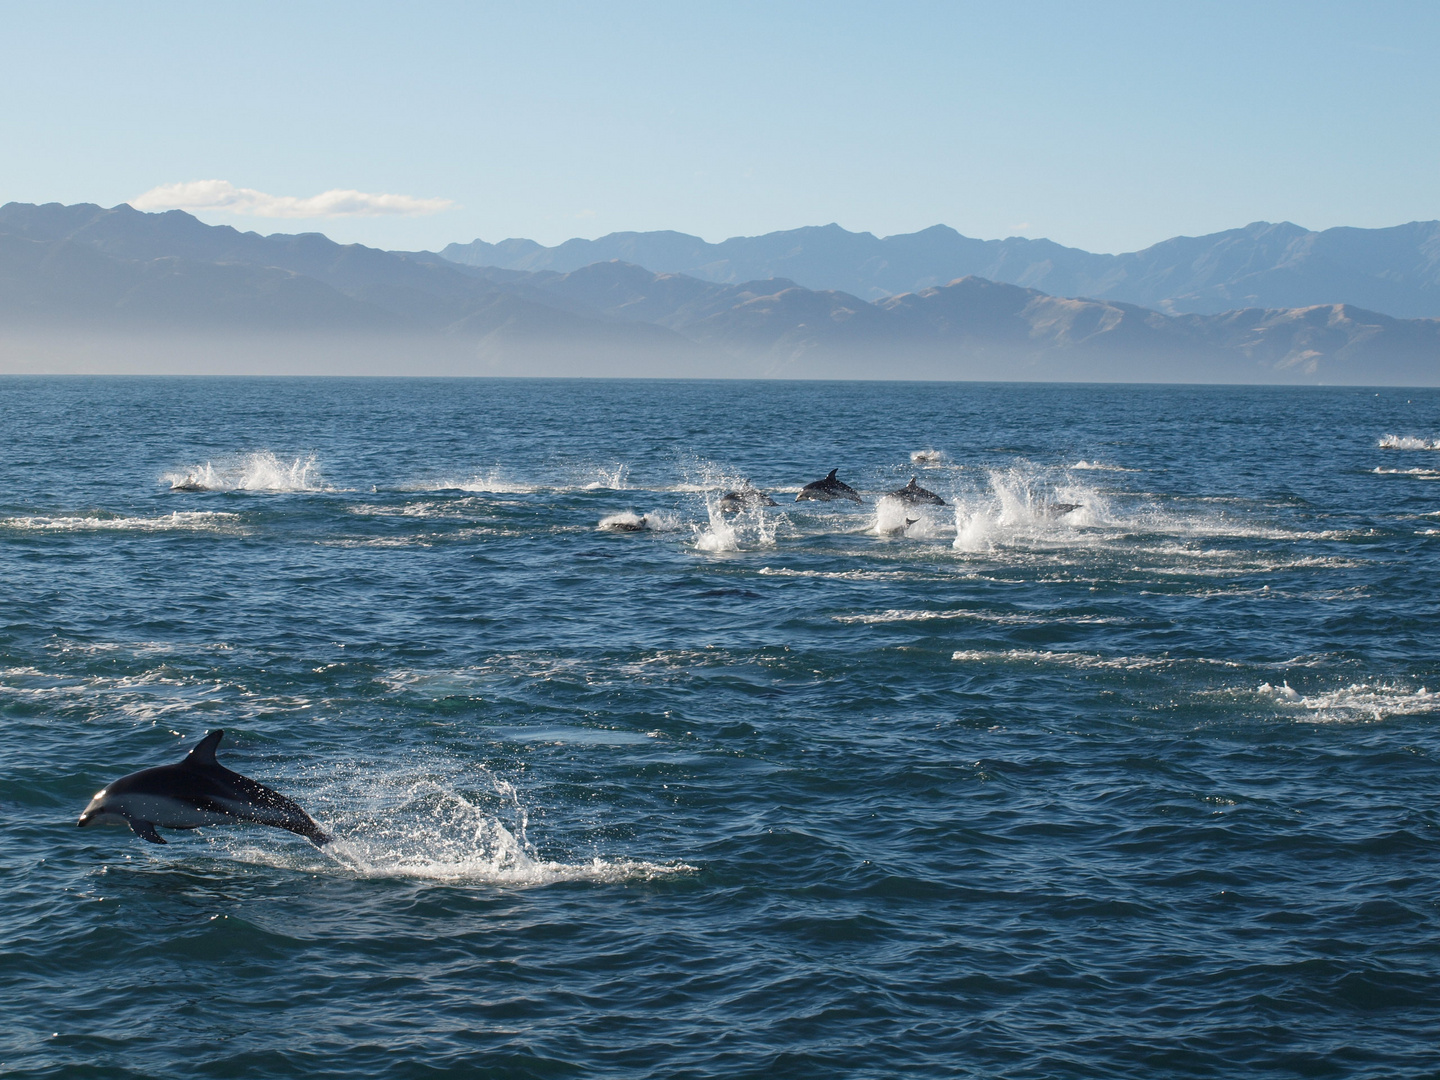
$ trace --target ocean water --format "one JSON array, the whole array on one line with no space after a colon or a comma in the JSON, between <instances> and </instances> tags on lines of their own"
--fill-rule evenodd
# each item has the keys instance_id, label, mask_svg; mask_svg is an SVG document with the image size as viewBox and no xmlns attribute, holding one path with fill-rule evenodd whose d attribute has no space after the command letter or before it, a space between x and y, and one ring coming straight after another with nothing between
<instances>
[{"instance_id":1,"label":"ocean water","mask_svg":"<svg viewBox=\"0 0 1440 1080\"><path fill-rule=\"evenodd\" d=\"M781 383L7 378L0 393L0 1074L19 1077L1419 1077L1440 1075L1440 603L1440 392L1405 390ZM90 795L122 772L171 761L212 728L226 729L220 760L291 795L338 837L323 851L288 833L249 825L169 833L166 847L74 822ZM836 467L866 503L794 502L800 486ZM748 479L779 503L726 518L717 497ZM910 509L880 497L914 477L948 504Z\"/></svg>"}]
</instances>

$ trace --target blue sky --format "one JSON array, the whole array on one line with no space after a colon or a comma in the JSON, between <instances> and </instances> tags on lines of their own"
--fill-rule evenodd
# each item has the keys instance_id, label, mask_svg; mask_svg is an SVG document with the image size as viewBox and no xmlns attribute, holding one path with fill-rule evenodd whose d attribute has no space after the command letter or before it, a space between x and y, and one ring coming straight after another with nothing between
<instances>
[{"instance_id":1,"label":"blue sky","mask_svg":"<svg viewBox=\"0 0 1440 1080\"><path fill-rule=\"evenodd\" d=\"M1207 233L1261 219L1375 227L1440 216L1440 3L902 3L104 3L0 2L0 200L120 203L170 185L146 204L203 204L202 219L270 232L323 231L338 239L396 248L437 248L449 242L524 236L550 243L620 230L677 229L711 239L831 222L884 235L945 223L978 238L1029 234L1099 251L1128 251L1173 235ZM229 188L188 189L193 181L223 181Z\"/></svg>"}]
</instances>

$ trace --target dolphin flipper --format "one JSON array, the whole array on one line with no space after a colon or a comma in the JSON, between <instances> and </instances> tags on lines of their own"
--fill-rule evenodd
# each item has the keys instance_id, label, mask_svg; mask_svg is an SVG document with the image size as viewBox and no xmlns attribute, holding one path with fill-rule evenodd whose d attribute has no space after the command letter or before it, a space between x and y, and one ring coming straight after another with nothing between
<instances>
[{"instance_id":1,"label":"dolphin flipper","mask_svg":"<svg viewBox=\"0 0 1440 1080\"><path fill-rule=\"evenodd\" d=\"M166 840L158 834L153 824L149 822L131 818L128 822L135 834L147 841L158 844L168 844Z\"/></svg>"}]
</instances>

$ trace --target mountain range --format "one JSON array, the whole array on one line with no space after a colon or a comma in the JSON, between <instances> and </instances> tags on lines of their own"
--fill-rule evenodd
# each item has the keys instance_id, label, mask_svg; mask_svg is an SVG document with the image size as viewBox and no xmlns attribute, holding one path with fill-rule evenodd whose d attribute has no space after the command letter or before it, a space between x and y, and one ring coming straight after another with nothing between
<instances>
[{"instance_id":1,"label":"mountain range","mask_svg":"<svg viewBox=\"0 0 1440 1080\"><path fill-rule=\"evenodd\" d=\"M678 232L615 233L595 240L573 239L552 248L519 239L449 245L440 254L456 263L530 271L571 271L596 262L617 260L724 284L783 277L809 289L844 291L869 300L932 288L969 275L1040 290L1051 295L1122 301L1170 313L1215 313L1248 307L1283 308L1345 303L1403 318L1440 317L1440 220L1379 229L1335 228L1316 233L1293 224L1257 222L1243 228L1199 237L1175 237L1137 252L1116 255L1092 253L1041 239L976 240L940 225L915 233L880 238L830 225L728 239L716 245Z\"/></svg>"},{"instance_id":2,"label":"mountain range","mask_svg":"<svg viewBox=\"0 0 1440 1080\"><path fill-rule=\"evenodd\" d=\"M0 208L0 370L113 370L555 375L739 376L1440 384L1440 319L1395 319L1345 302L1218 312L1165 312L1113 299L1058 297L1031 287L969 275L873 299L777 277L724 282L617 260L591 262L566 270L465 265L429 252L389 252L311 234L266 236L202 223L184 212L141 213L126 206L8 204Z\"/></svg>"}]
</instances>

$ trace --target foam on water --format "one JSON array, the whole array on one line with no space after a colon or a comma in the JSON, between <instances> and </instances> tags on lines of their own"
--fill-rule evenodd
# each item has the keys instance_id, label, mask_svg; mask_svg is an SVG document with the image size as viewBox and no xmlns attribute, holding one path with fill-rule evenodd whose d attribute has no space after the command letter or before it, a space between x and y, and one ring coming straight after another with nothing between
<instances>
[{"instance_id":1,"label":"foam on water","mask_svg":"<svg viewBox=\"0 0 1440 1080\"><path fill-rule=\"evenodd\" d=\"M1387 475L1406 476L1424 479L1433 479L1440 478L1440 470L1415 467L1406 469L1398 468L1376 467L1372 472L1379 475Z\"/></svg>"},{"instance_id":2,"label":"foam on water","mask_svg":"<svg viewBox=\"0 0 1440 1080\"><path fill-rule=\"evenodd\" d=\"M1106 657L1088 653L1019 649L1004 650L956 650L951 656L952 661L964 663L1019 663L1041 665L1055 665L1086 669L1136 670L1169 666L1176 662L1166 658L1136 657Z\"/></svg>"},{"instance_id":3,"label":"foam on water","mask_svg":"<svg viewBox=\"0 0 1440 1080\"><path fill-rule=\"evenodd\" d=\"M159 480L177 491L299 492L327 490L322 481L315 454L285 460L267 449L215 462L209 461L164 473Z\"/></svg>"},{"instance_id":4,"label":"foam on water","mask_svg":"<svg viewBox=\"0 0 1440 1080\"><path fill-rule=\"evenodd\" d=\"M1329 722L1380 721L1390 717L1440 713L1440 694L1422 686L1417 689L1396 684L1378 683L1354 683L1335 690L1319 690L1302 694L1285 682L1277 687L1267 682L1261 684L1255 692L1280 708L1293 710L1307 720Z\"/></svg>"},{"instance_id":5,"label":"foam on water","mask_svg":"<svg viewBox=\"0 0 1440 1080\"><path fill-rule=\"evenodd\" d=\"M828 571L798 568L764 566L756 572L763 576L773 576L862 581L866 580L877 581L914 580L916 576L912 571L896 570L858 570Z\"/></svg>"},{"instance_id":6,"label":"foam on water","mask_svg":"<svg viewBox=\"0 0 1440 1080\"><path fill-rule=\"evenodd\" d=\"M542 486L517 480L506 475L499 468L483 473L478 473L472 476L458 481L437 483L432 488L457 490L470 493L491 494L532 494L546 490Z\"/></svg>"},{"instance_id":7,"label":"foam on water","mask_svg":"<svg viewBox=\"0 0 1440 1080\"><path fill-rule=\"evenodd\" d=\"M1071 625L1103 626L1124 625L1131 621L1124 617L987 611L982 609L942 609L938 610L908 609L889 609L882 612L831 616L836 622L868 625L943 620L969 620L1016 626Z\"/></svg>"},{"instance_id":8,"label":"foam on water","mask_svg":"<svg viewBox=\"0 0 1440 1080\"><path fill-rule=\"evenodd\" d=\"M237 523L239 515L226 512L174 512L152 517L102 514L42 516L30 515L0 519L0 527L23 531L50 532L122 531L151 532L240 532Z\"/></svg>"}]
</instances>

